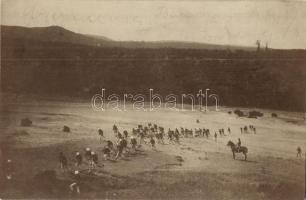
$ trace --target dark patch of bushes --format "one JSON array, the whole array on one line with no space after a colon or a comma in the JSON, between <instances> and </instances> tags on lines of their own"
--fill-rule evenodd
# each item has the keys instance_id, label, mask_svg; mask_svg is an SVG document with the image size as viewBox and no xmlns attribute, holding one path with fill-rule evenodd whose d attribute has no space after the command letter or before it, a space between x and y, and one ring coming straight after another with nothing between
<instances>
[{"instance_id":1,"label":"dark patch of bushes","mask_svg":"<svg viewBox=\"0 0 306 200\"><path fill-rule=\"evenodd\" d=\"M271 117L276 118L279 116L275 113L273 113L272 112Z\"/></svg>"},{"instance_id":2,"label":"dark patch of bushes","mask_svg":"<svg viewBox=\"0 0 306 200\"><path fill-rule=\"evenodd\" d=\"M245 116L244 115L244 114L241 110L237 109L233 112L238 116L241 117Z\"/></svg>"},{"instance_id":3,"label":"dark patch of bushes","mask_svg":"<svg viewBox=\"0 0 306 200\"><path fill-rule=\"evenodd\" d=\"M180 162L183 162L185 160L180 156L175 156L176 160Z\"/></svg>"},{"instance_id":4,"label":"dark patch of bushes","mask_svg":"<svg viewBox=\"0 0 306 200\"><path fill-rule=\"evenodd\" d=\"M68 126L64 126L63 128L63 132L70 132L70 128Z\"/></svg>"},{"instance_id":5,"label":"dark patch of bushes","mask_svg":"<svg viewBox=\"0 0 306 200\"><path fill-rule=\"evenodd\" d=\"M21 118L21 126L28 127L32 125L32 121L31 120L27 118L23 118L22 120Z\"/></svg>"},{"instance_id":6,"label":"dark patch of bushes","mask_svg":"<svg viewBox=\"0 0 306 200\"><path fill-rule=\"evenodd\" d=\"M232 114L232 111L228 111L228 114Z\"/></svg>"},{"instance_id":7,"label":"dark patch of bushes","mask_svg":"<svg viewBox=\"0 0 306 200\"><path fill-rule=\"evenodd\" d=\"M247 117L252 118L262 117L264 114L258 111L250 111L249 114L250 115Z\"/></svg>"}]
</instances>

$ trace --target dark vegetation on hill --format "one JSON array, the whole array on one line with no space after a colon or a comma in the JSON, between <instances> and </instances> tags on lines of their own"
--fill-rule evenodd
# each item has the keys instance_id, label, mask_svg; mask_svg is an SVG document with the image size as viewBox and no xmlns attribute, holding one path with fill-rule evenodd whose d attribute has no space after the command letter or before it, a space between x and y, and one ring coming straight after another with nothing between
<instances>
[{"instance_id":1,"label":"dark vegetation on hill","mask_svg":"<svg viewBox=\"0 0 306 200\"><path fill-rule=\"evenodd\" d=\"M39 28L39 34L34 29L15 27L2 27L1 34L1 87L4 92L12 92L51 95L65 95L89 97L94 93L99 92L101 88L106 88L106 94L116 93L120 94L127 93L135 94L140 93L148 95L148 89L153 88L155 92L162 95L188 93L196 94L201 89L211 88L210 92L220 95L220 105L255 107L303 111L305 102L306 68L306 50L263 50L259 52L247 50L239 50L219 45L216 50L208 49L192 48L192 44L187 48L179 48L177 41L173 47L163 48L145 43L150 48L141 48L129 45L118 47L115 42L106 38L89 36L74 33L58 27ZM95 45L99 42L99 46Z\"/></svg>"}]
</instances>

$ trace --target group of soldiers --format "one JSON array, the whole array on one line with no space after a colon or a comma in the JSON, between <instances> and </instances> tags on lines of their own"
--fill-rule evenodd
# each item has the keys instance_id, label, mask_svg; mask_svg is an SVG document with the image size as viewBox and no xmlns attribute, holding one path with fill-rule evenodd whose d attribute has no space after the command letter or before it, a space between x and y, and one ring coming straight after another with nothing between
<instances>
[{"instance_id":1,"label":"group of soldiers","mask_svg":"<svg viewBox=\"0 0 306 200\"><path fill-rule=\"evenodd\" d=\"M89 174L97 165L98 167L98 154L87 147L84 152L84 159L83 157L81 153L82 152L77 151L75 154L75 165L77 168L78 169L74 171L73 176L73 181L69 186L71 193L77 192L75 193L80 194L80 181L81 177L80 176L80 172L79 167L83 164L85 159L89 164L88 170ZM64 153L60 151L58 160L59 158L60 167L64 172L68 172L68 160Z\"/></svg>"},{"instance_id":2,"label":"group of soldiers","mask_svg":"<svg viewBox=\"0 0 306 200\"><path fill-rule=\"evenodd\" d=\"M132 151L137 151L137 148L143 144L149 144L154 149L156 148L155 143L156 145L155 138L159 144L164 144L165 129L162 127L155 124L148 123L147 127L139 124L137 128L133 128L131 136L129 136L129 132L125 130L121 133L116 125L113 125L113 131L117 139L115 144L110 140L105 140L104 134L102 129L98 129L98 134L100 138L100 143L106 142L106 144L102 150L104 160L112 159L112 154L114 159L117 159L125 153ZM93 171L97 166L102 167L104 166L99 164L98 153L88 147L81 151L75 152L74 163L76 170L73 170L73 180L69 186L71 193L80 194L81 171L80 170L82 165L87 164L89 173ZM206 136L208 138L210 135L210 130L205 128L191 129L181 128L179 132L178 127L173 130L169 128L167 134L169 142L179 143L180 137L202 137ZM2 165L4 174L7 180L11 180L14 172L14 167L12 159L7 159ZM68 172L68 160L66 156L63 152L60 152L58 157L61 169L65 172ZM255 133L256 133L256 128L251 125L241 128L241 133L246 133L249 129ZM297 147L297 157L302 157L302 151L301 147ZM224 128L218 130L220 136L226 136ZM241 141L238 137L237 148L238 146L238 152L241 145ZM217 140L218 134L215 131L214 136L216 142ZM231 135L231 130L228 126L227 133ZM129 143L131 147L127 147Z\"/></svg>"},{"instance_id":3,"label":"group of soldiers","mask_svg":"<svg viewBox=\"0 0 306 200\"><path fill-rule=\"evenodd\" d=\"M248 130L249 130L255 134L256 134L256 127L252 126L254 125L250 125L248 126L240 127L241 134L245 133L249 133Z\"/></svg>"}]
</instances>

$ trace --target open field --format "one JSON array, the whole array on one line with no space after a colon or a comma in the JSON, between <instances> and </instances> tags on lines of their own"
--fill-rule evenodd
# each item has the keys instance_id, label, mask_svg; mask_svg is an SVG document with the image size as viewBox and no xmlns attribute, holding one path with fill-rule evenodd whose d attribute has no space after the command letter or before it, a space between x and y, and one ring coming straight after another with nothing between
<instances>
[{"instance_id":1,"label":"open field","mask_svg":"<svg viewBox=\"0 0 306 200\"><path fill-rule=\"evenodd\" d=\"M101 166L91 175L82 172L83 183L80 198L139 199L257 199L303 199L305 186L304 184L305 160L296 157L296 148L300 145L304 153L306 146L306 124L302 113L297 113L280 111L262 110L264 117L256 119L238 117L234 114L227 114L228 110L232 111L236 108L221 108L220 112L212 111L205 113L186 111L175 112L164 109L154 112L134 111L128 105L128 112L118 112L110 110L98 112L91 109L90 101L60 101L38 100L20 98L14 101L3 99L0 117L1 145L4 158L9 158L14 161L16 168L13 180L1 192L0 198L61 198L69 198L68 185L72 182L69 174L61 171L58 161L58 155L61 150L68 158L69 169L74 171L74 151L83 151L85 147L90 147L99 153L99 161ZM231 128L231 133L218 138L216 143L213 137L180 138L180 144L170 144L166 138L164 144L156 144L157 150L152 150L149 145L143 145L137 153L129 154L116 161L103 161L101 149L105 146L105 142L100 143L97 129L103 129L105 138L116 142L112 128L115 123L120 131L127 130L131 135L131 130L139 124L147 125L149 122L165 127L165 131L176 128L209 128L212 134L222 128ZM46 192L43 186L48 184L32 178L45 170L56 170L57 174L56 184L52 191ZM231 149L225 145L230 140L237 142L237 138L241 138L243 146L247 146L249 150L247 161L243 161L243 155L237 155L236 161L232 157ZM257 128L257 133L240 134L240 127L253 125ZM20 120L26 117L34 121L31 127L20 127ZM61 130L65 124L71 128L71 133L65 133ZM278 118L271 118L272 112L278 113ZM80 170L86 170L88 165L83 165ZM181 156L183 161L179 160L176 156ZM198 118L201 123L195 123ZM250 109L241 109L246 111Z\"/></svg>"}]
</instances>

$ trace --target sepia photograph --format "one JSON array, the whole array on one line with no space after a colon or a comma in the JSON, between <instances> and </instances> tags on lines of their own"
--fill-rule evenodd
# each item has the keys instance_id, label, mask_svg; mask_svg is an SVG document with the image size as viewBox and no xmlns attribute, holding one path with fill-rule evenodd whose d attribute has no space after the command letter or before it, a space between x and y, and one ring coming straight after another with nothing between
<instances>
[{"instance_id":1,"label":"sepia photograph","mask_svg":"<svg viewBox=\"0 0 306 200\"><path fill-rule=\"evenodd\" d=\"M306 200L306 0L84 0L1 0L0 101L0 199L52 199L185 200Z\"/></svg>"}]
</instances>

